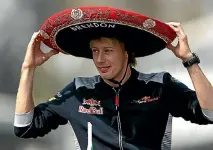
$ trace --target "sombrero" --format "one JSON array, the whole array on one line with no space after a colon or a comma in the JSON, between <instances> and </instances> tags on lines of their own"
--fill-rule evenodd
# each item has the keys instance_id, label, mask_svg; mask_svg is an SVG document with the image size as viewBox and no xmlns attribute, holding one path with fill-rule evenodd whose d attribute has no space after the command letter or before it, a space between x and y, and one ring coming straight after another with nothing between
<instances>
[{"instance_id":1,"label":"sombrero","mask_svg":"<svg viewBox=\"0 0 213 150\"><path fill-rule=\"evenodd\" d=\"M102 37L115 37L120 40L124 42L134 55L136 57L142 57L150 55L160 51L164 49L166 45L172 42L176 37L176 33L166 24L158 20L138 13L116 8L108 7L104 6L87 6L67 9L59 12L47 18L40 28L40 32L42 40L46 45L53 49L61 51L63 53L72 55L77 57L92 58L92 53L89 46L90 41L95 38Z\"/></svg>"}]
</instances>

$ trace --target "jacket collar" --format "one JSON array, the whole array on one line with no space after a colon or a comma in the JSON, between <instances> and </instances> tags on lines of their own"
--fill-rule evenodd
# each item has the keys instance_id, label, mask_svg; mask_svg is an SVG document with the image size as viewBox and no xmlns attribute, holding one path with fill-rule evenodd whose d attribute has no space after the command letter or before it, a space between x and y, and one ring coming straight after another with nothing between
<instances>
[{"instance_id":1,"label":"jacket collar","mask_svg":"<svg viewBox=\"0 0 213 150\"><path fill-rule=\"evenodd\" d=\"M113 87L108 84L101 78L100 81L101 82L97 85L96 90L98 90L98 93L102 93L100 94L104 97L112 96L115 95L115 90L114 92ZM133 68L131 68L131 74L129 78L121 87L122 92L124 89L125 91L129 89L130 88L134 87L136 85L138 76L139 74L140 73ZM116 89L115 87L114 89Z\"/></svg>"}]
</instances>

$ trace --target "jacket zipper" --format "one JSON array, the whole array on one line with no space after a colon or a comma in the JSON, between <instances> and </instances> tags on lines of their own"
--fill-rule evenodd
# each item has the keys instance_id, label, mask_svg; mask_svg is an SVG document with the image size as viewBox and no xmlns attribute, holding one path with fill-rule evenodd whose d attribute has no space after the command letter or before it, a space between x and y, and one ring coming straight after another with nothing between
<instances>
[{"instance_id":1,"label":"jacket zipper","mask_svg":"<svg viewBox=\"0 0 213 150\"><path fill-rule=\"evenodd\" d=\"M113 88L113 89L115 92L116 93L115 98L115 103L117 114L117 122L118 126L119 140L119 146L120 150L123 150L122 137L122 131L120 117L120 113L118 107L119 109L119 94L120 90L119 88L117 92L116 89Z\"/></svg>"}]
</instances>

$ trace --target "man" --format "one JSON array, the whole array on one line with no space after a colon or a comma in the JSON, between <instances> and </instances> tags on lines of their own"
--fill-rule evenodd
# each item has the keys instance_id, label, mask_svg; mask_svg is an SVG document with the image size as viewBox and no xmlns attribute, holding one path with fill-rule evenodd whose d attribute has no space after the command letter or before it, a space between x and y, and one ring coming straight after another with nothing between
<instances>
[{"instance_id":1,"label":"man","mask_svg":"<svg viewBox=\"0 0 213 150\"><path fill-rule=\"evenodd\" d=\"M127 41L132 39L137 40L132 36L118 37L121 33L111 36L103 30L104 25L96 23L88 29L84 21L82 26L72 26L66 29L64 27L55 32L55 28L51 29L57 34L52 37L47 33L51 30L42 30L34 34L28 46L25 58L22 67L22 73L17 98L15 114L14 131L17 136L21 138L34 138L41 137L49 133L52 129L56 129L60 125L66 125L69 121L75 132L77 140L77 149L127 150L151 150L170 149L171 139L168 126L171 115L175 117L181 117L188 121L198 124L213 124L213 89L210 83L200 69L198 57L190 50L186 36L180 24L173 22L168 23L167 25L163 24L163 28L168 31L163 35L171 34L170 29L174 30L179 40L177 47L168 43L167 48L171 50L177 58L181 60L188 71L196 91L191 90L187 86L173 78L169 73L165 72L146 74L140 73L133 68L136 63L135 56L139 56L138 50L130 49L135 44ZM58 54L58 50L53 50L47 53L43 53L40 48L40 41L45 38L47 44L54 39L61 51L68 52L74 55L87 55L92 58L96 67L100 74L93 77L77 77L62 90L47 102L34 106L32 94L33 78L36 67L41 65L54 55ZM76 31L80 30L74 37L78 40L77 35L84 31L88 33L92 30L94 32L98 30L99 35L91 37L87 46L84 42L84 39L91 34L86 34L85 37L81 37L82 43L90 48L90 53L85 50L79 53L66 47L66 39L69 32L64 31L73 30L72 36ZM72 18L78 19L84 14L78 10ZM131 33L138 34L129 28L124 31ZM121 29L120 26L112 33ZM94 26L99 25L99 30ZM153 37L152 42L157 38ZM144 32L139 34L144 36ZM156 45L160 41L155 41ZM152 48L157 51L157 47ZM144 53L146 52L141 52L141 57ZM62 36L63 32L67 35ZM61 42L61 38L65 41ZM112 31L111 29L106 31ZM75 44L71 46L75 47Z\"/></svg>"}]
</instances>

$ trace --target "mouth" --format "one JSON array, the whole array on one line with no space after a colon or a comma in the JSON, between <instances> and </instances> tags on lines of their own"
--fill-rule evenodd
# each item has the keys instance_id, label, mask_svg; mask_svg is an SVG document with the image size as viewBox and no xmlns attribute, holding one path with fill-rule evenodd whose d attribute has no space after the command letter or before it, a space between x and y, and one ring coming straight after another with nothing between
<instances>
[{"instance_id":1,"label":"mouth","mask_svg":"<svg viewBox=\"0 0 213 150\"><path fill-rule=\"evenodd\" d=\"M107 73L109 71L110 67L111 66L105 66L103 67L98 67L98 69L99 69L101 73Z\"/></svg>"}]
</instances>

